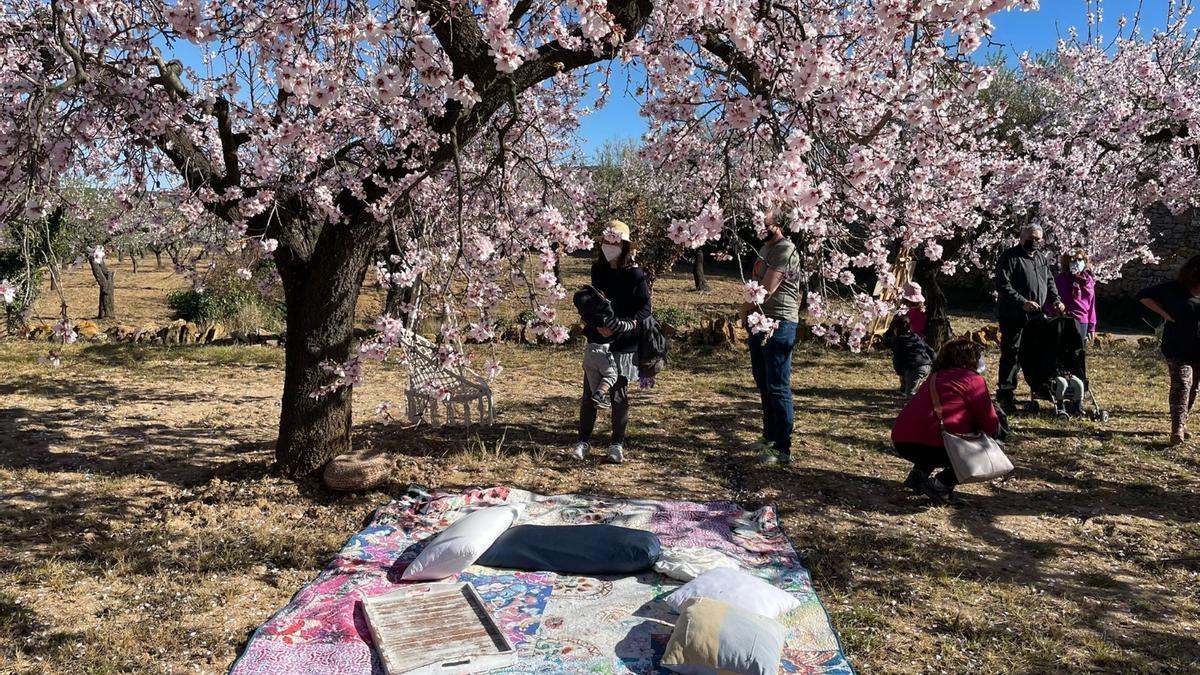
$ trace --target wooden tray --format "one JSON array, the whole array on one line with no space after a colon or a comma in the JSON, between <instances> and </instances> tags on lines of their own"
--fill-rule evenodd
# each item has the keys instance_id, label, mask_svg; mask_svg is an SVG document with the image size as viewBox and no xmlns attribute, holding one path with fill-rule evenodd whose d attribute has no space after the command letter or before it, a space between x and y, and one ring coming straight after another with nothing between
<instances>
[{"instance_id":1,"label":"wooden tray","mask_svg":"<svg viewBox=\"0 0 1200 675\"><path fill-rule=\"evenodd\" d=\"M494 620L489 607L469 583L431 583L407 585L395 592L363 599L365 616L387 675L460 675L509 666L517 663L516 651Z\"/></svg>"}]
</instances>

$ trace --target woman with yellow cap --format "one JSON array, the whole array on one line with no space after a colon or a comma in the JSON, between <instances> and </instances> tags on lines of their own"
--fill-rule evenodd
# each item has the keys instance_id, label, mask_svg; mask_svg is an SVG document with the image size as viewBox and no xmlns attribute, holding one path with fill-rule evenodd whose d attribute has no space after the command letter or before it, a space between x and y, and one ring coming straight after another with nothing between
<instances>
[{"instance_id":1,"label":"woman with yellow cap","mask_svg":"<svg viewBox=\"0 0 1200 675\"><path fill-rule=\"evenodd\" d=\"M611 355L617 371L617 381L609 389L607 397L596 395L600 376L586 367L581 400L578 440L569 450L569 454L581 460L585 458L591 446L591 439L597 416L597 400L611 401L612 439L607 452L607 462L620 463L624 458L624 439L629 417L628 383L638 379L637 356L642 322L652 314L649 286L645 273L634 261L629 226L618 220L611 220L600 241L600 252L591 269L591 284L610 301L617 319L632 322L633 330L615 332L610 328L586 326L584 332L590 350L607 349Z\"/></svg>"}]
</instances>

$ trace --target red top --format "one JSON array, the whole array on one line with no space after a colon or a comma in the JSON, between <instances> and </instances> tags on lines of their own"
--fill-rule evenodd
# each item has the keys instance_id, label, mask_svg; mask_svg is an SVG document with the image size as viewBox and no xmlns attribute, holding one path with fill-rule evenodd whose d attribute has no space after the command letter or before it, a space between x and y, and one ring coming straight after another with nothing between
<instances>
[{"instance_id":1,"label":"red top","mask_svg":"<svg viewBox=\"0 0 1200 675\"><path fill-rule=\"evenodd\" d=\"M993 436L999 431L999 420L995 412L984 378L971 370L951 368L936 372L938 391L941 401L946 430L958 434L964 434L981 431ZM932 396L929 390L930 382L928 377L915 395L900 412L893 426L891 436L894 443L912 443L935 447L944 447L939 421L934 411Z\"/></svg>"},{"instance_id":2,"label":"red top","mask_svg":"<svg viewBox=\"0 0 1200 675\"><path fill-rule=\"evenodd\" d=\"M927 316L920 306L914 305L908 309L907 314L912 331L923 339L926 339Z\"/></svg>"}]
</instances>

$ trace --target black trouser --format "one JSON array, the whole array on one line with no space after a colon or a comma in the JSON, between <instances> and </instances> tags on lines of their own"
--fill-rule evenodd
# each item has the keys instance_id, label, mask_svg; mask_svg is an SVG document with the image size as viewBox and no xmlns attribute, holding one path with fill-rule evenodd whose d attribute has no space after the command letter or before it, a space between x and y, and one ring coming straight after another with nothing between
<instances>
[{"instance_id":1,"label":"black trouser","mask_svg":"<svg viewBox=\"0 0 1200 675\"><path fill-rule=\"evenodd\" d=\"M937 479L947 488L951 488L957 485L958 481L945 448L913 443L894 443L896 453L901 457L913 463L915 468L927 474L931 474L934 470L940 468L945 469L937 475Z\"/></svg>"},{"instance_id":2,"label":"black trouser","mask_svg":"<svg viewBox=\"0 0 1200 675\"><path fill-rule=\"evenodd\" d=\"M1021 370L1019 356L1023 332L1029 321L1028 315L1023 314L1012 316L1003 315L999 316L1000 346L1001 352L998 377L997 398L1002 400L1015 398L1015 392Z\"/></svg>"},{"instance_id":3,"label":"black trouser","mask_svg":"<svg viewBox=\"0 0 1200 675\"><path fill-rule=\"evenodd\" d=\"M629 417L629 402L627 392L628 381L624 376L620 376L610 390L611 400L612 444L623 444ZM593 400L594 394L585 376L581 401L578 439L583 442L590 442L597 417L597 409Z\"/></svg>"}]
</instances>

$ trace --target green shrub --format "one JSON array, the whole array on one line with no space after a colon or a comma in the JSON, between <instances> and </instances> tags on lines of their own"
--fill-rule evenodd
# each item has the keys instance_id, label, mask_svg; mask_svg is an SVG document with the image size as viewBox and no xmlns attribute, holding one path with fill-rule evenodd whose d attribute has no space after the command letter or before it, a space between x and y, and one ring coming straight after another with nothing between
<instances>
[{"instance_id":1,"label":"green shrub","mask_svg":"<svg viewBox=\"0 0 1200 675\"><path fill-rule=\"evenodd\" d=\"M663 306L654 308L654 313L660 323L676 326L692 325L698 322L699 316L691 309L672 306Z\"/></svg>"},{"instance_id":2,"label":"green shrub","mask_svg":"<svg viewBox=\"0 0 1200 675\"><path fill-rule=\"evenodd\" d=\"M238 276L234 267L222 266L212 272L206 280L206 287L202 292L192 289L174 292L168 296L167 301L176 318L199 323L221 322L228 330L252 332L262 329L273 331L282 330L286 315L285 305L274 285L264 293L253 280L245 280ZM255 268L254 273L257 279L271 272L269 264L264 263Z\"/></svg>"}]
</instances>

